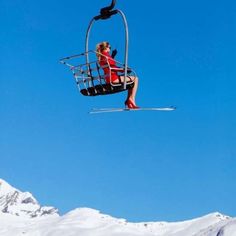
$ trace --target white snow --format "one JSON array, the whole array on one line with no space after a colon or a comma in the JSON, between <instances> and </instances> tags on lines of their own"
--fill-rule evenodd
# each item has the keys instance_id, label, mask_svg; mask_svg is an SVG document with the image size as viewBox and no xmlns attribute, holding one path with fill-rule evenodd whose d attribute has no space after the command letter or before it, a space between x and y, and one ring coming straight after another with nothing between
<instances>
[{"instance_id":1,"label":"white snow","mask_svg":"<svg viewBox=\"0 0 236 236\"><path fill-rule=\"evenodd\" d=\"M1 179L0 180L0 212L7 213L12 215L28 217L34 217L42 215L55 214L57 214L58 210L53 207L41 207L37 201L32 195L31 193L27 192L22 192L8 184L7 182Z\"/></svg>"},{"instance_id":2,"label":"white snow","mask_svg":"<svg viewBox=\"0 0 236 236\"><path fill-rule=\"evenodd\" d=\"M11 186L3 180L0 179L0 235L3 236L86 236L236 236L236 218L232 218L221 214L217 212L209 214L205 216L190 220L179 222L150 222L134 223L128 222L124 219L120 219L101 213L97 210L86 208L78 208L60 217L54 207L41 207L33 196L27 192L23 193ZM13 196L14 194L18 197Z\"/></svg>"},{"instance_id":3,"label":"white snow","mask_svg":"<svg viewBox=\"0 0 236 236\"><path fill-rule=\"evenodd\" d=\"M7 194L13 191L16 191L16 189L14 188L5 181L2 179L0 179L0 196L3 195Z\"/></svg>"}]
</instances>

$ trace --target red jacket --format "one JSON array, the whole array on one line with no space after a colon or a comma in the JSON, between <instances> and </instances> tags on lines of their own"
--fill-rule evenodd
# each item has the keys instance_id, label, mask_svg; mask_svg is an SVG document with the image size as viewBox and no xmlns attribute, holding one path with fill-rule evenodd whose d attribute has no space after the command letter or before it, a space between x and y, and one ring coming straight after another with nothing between
<instances>
[{"instance_id":1,"label":"red jacket","mask_svg":"<svg viewBox=\"0 0 236 236\"><path fill-rule=\"evenodd\" d=\"M105 76L105 79L107 83L113 82L119 78L118 74L116 73L119 71L123 71L123 69L116 66L116 62L115 61L108 52L103 51L102 54L105 56L101 56L99 63L100 65L101 66L106 68L103 68ZM107 66L109 67L104 67Z\"/></svg>"}]
</instances>

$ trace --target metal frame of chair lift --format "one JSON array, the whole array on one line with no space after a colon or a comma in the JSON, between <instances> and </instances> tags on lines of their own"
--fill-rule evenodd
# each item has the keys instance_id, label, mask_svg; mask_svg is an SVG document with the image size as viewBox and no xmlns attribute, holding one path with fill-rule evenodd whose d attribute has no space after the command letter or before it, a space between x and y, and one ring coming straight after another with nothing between
<instances>
[{"instance_id":1,"label":"metal frame of chair lift","mask_svg":"<svg viewBox=\"0 0 236 236\"><path fill-rule=\"evenodd\" d=\"M97 52L92 50L88 50L89 46L89 37L92 26L95 21L109 19L112 15L120 14L123 20L124 25L125 29L125 44L124 63L118 62L120 61L115 61L118 67L123 68L123 72L118 72L118 75L123 76L127 78L130 76L136 76L136 74L133 70L129 68L129 74L128 71L128 26L126 18L124 13L120 9L113 10L117 0L113 0L110 6L102 8L100 11L100 15L93 17L89 24L86 34L85 47L85 52L80 54L67 57L60 60L60 62L68 66L73 73L77 85L81 93L86 96L93 96L111 94L124 91L134 86L134 83L132 81L126 80L122 83L107 83L105 79L105 75L103 69L106 67L101 67L96 59L90 60L90 58L96 56ZM112 69L107 59L107 66L110 72L110 78ZM72 66L72 60L76 61ZM107 57L103 55L105 58Z\"/></svg>"}]
</instances>

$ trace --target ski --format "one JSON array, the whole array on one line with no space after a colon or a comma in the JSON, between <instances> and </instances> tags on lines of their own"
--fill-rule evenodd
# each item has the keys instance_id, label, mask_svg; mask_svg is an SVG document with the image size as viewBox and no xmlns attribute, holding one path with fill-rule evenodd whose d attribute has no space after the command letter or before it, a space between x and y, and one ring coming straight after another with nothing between
<instances>
[{"instance_id":1,"label":"ski","mask_svg":"<svg viewBox=\"0 0 236 236\"><path fill-rule=\"evenodd\" d=\"M135 109L123 108L94 108L88 113L90 114L105 113L116 112L133 111L173 111L177 108L172 106L170 107L161 107L145 108L146 107L142 108Z\"/></svg>"}]
</instances>

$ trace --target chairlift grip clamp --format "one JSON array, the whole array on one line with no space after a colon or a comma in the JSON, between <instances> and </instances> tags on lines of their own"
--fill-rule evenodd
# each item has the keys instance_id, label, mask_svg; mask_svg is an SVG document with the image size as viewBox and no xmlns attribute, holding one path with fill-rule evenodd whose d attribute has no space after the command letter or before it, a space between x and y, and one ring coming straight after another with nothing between
<instances>
[{"instance_id":1,"label":"chairlift grip clamp","mask_svg":"<svg viewBox=\"0 0 236 236\"><path fill-rule=\"evenodd\" d=\"M111 10L115 7L116 1L117 0L112 0L112 1L111 5L100 9L100 15L94 17L94 20L104 19L103 20L110 18L113 15L117 14L119 12L116 10Z\"/></svg>"}]
</instances>

